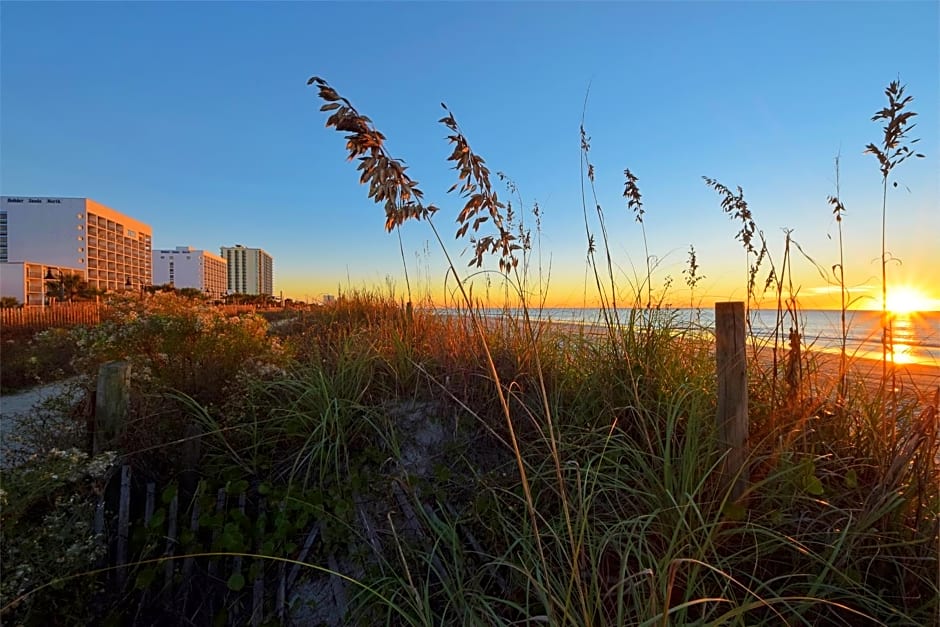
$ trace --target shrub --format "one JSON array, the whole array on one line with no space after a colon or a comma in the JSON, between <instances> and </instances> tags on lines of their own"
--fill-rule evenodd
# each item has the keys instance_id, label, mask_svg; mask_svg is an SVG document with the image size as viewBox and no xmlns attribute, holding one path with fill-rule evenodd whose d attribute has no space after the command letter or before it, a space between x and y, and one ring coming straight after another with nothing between
<instances>
[{"instance_id":1,"label":"shrub","mask_svg":"<svg viewBox=\"0 0 940 627\"><path fill-rule=\"evenodd\" d=\"M0 491L0 560L4 572L0 582L0 605L3 609L3 622L13 624L39 624L46 620L65 621L71 624L90 624L94 615L88 599L99 590L96 577L80 575L93 569L107 550L92 529L96 497L102 489L116 456L112 451L92 458L80 451L54 449L15 468L0 471L3 487Z\"/></svg>"},{"instance_id":2,"label":"shrub","mask_svg":"<svg viewBox=\"0 0 940 627\"><path fill-rule=\"evenodd\" d=\"M159 292L145 299L118 299L114 301L109 317L97 327L75 329L72 334L77 350L73 364L77 372L93 377L102 363L114 360L129 360L132 365L132 379L138 384L153 392L174 391L186 394L205 406L222 404L240 373L248 372L260 375L282 366L285 356L278 341L267 336L267 323L257 315L226 316L223 312L204 303Z\"/></svg>"}]
</instances>

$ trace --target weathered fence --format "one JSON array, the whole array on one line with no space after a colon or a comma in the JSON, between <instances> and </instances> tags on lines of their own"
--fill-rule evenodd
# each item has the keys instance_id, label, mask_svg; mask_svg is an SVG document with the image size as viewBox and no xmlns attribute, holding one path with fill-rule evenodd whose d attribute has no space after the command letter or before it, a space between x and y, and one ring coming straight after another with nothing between
<instances>
[{"instance_id":1,"label":"weathered fence","mask_svg":"<svg viewBox=\"0 0 940 627\"><path fill-rule=\"evenodd\" d=\"M193 495L184 495L175 483L161 489L153 482L135 482L132 468L125 464L113 478L112 488L100 495L94 531L107 552L100 566L108 566L109 589L123 591L125 603L132 599L138 614L162 616L164 620L185 616L190 623L228 625L285 624L288 618L291 592L299 582L303 563L307 560L320 533L320 525L315 523L309 528L292 564L255 557L264 550L263 538L251 539L249 533L277 514L268 511L265 499L252 489L230 493L223 487L208 495L202 483ZM246 546L238 552L226 545L225 538L233 534L245 537Z\"/></svg>"},{"instance_id":2,"label":"weathered fence","mask_svg":"<svg viewBox=\"0 0 940 627\"><path fill-rule=\"evenodd\" d=\"M34 306L0 309L0 327L9 331L18 330L35 332L55 327L65 327L81 325L98 325L109 311L109 307L103 303L79 302L81 303L57 303L43 307ZM255 305L241 304L239 305L218 305L217 308L225 314L231 316L269 310Z\"/></svg>"},{"instance_id":3,"label":"weathered fence","mask_svg":"<svg viewBox=\"0 0 940 627\"><path fill-rule=\"evenodd\" d=\"M6 308L0 309L0 325L5 329L19 329L37 331L53 327L63 327L81 325L94 325L100 322L104 306L97 303L58 303L44 307L35 306L16 308Z\"/></svg>"},{"instance_id":4,"label":"weathered fence","mask_svg":"<svg viewBox=\"0 0 940 627\"><path fill-rule=\"evenodd\" d=\"M159 487L154 481L135 480L132 466L125 464L111 477L99 495L94 523L95 534L103 546L105 556L99 564L110 584L105 588L122 593L125 602L132 601L138 615L162 617L163 623L185 618L188 622L198 624L241 625L284 624L288 619L291 592L299 582L303 563L307 560L322 529L317 521L296 530L296 548L285 548L290 539L280 528L289 513L277 508L272 511L258 486L245 481L229 482L226 486L211 490L195 471L200 453L201 431L195 423L188 428L181 449L181 469L178 480ZM95 411L90 423L94 453L107 449L127 426L130 389L130 364L121 360L103 364L99 370L94 402ZM280 552L283 558L271 560L260 556L268 550L273 557ZM288 568L287 555L293 562Z\"/></svg>"}]
</instances>

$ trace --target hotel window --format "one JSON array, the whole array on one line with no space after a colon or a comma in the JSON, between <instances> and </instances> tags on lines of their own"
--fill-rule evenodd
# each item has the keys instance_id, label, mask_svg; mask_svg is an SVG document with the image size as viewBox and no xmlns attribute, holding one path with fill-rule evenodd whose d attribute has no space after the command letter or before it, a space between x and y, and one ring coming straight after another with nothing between
<instances>
[{"instance_id":1,"label":"hotel window","mask_svg":"<svg viewBox=\"0 0 940 627\"><path fill-rule=\"evenodd\" d=\"M84 226L82 225L77 225L77 230L82 231L84 230Z\"/></svg>"}]
</instances>

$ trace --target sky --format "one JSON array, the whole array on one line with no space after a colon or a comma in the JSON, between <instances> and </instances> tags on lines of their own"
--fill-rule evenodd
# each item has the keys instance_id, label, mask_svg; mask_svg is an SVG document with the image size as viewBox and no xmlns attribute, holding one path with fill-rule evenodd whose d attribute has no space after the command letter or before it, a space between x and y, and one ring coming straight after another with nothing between
<instances>
[{"instance_id":1,"label":"sky","mask_svg":"<svg viewBox=\"0 0 940 627\"><path fill-rule=\"evenodd\" d=\"M638 176L655 298L674 306L746 299L748 260L736 235L741 225L722 212L719 196L702 181L704 175L743 192L778 270L782 270L786 229L792 234L790 277L801 304L807 308L839 306L833 266L839 263L838 227L826 198L836 192L835 156L839 155L846 282L856 308L880 308L882 188L878 163L864 146L881 141L881 125L870 118L888 103L883 89L898 78L913 98L915 147L927 157L900 163L889 179L885 233L891 289L909 288L931 309L940 309L940 125L940 3L926 2L580 2L290 3L210 2L0 2L0 194L88 197L153 226L154 248L189 246L210 251L236 244L263 248L275 258L275 293L303 301L361 289L444 302L455 287L440 246L426 222L406 222L398 233L384 231L384 208L372 203L345 151L343 135L325 127L316 90L305 83L314 74L325 79L385 134L390 155L404 160L429 201L440 208L433 221L458 271L483 299L502 292L495 258L469 269L471 243L453 238L463 200L447 190L458 179L450 163L441 102L453 112L474 151L485 159L501 199L510 201L537 245L531 252L528 290L550 306L595 306L598 292L588 258L588 228L599 248L596 260L606 277L604 247L593 196L584 175L579 133L582 122L590 139L597 203L602 207L616 282L626 300L646 277L644 234L622 197L625 168ZM695 248L700 279L692 293L685 282L690 244ZM495 173L505 173L518 191L511 193Z\"/></svg>"}]
</instances>

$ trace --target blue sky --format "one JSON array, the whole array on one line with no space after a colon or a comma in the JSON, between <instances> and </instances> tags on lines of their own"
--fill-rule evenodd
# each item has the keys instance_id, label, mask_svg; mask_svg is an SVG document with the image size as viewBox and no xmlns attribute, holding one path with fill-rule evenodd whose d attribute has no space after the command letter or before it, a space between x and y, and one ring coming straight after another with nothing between
<instances>
[{"instance_id":1,"label":"blue sky","mask_svg":"<svg viewBox=\"0 0 940 627\"><path fill-rule=\"evenodd\" d=\"M940 52L937 2L497 3L3 3L0 7L0 155L2 194L87 196L153 225L155 247L186 245L213 250L237 243L264 248L275 257L276 290L298 299L345 289L405 285L398 239L383 231L384 210L370 202L337 132L326 128L309 76L323 76L386 134L391 154L405 160L429 199L443 209L434 219L453 255L467 259L466 242L450 241L461 199L444 193L456 179L450 167L439 102L447 102L477 153L516 182L524 209L538 202L542 210L542 267L551 274L550 304L592 305L593 279L587 281L578 130L589 87L585 120L619 281L625 290L645 265L641 232L621 199L625 167L640 177L650 252L658 257L653 285L674 279L667 301L689 302L682 278L688 247L694 243L703 279L696 299L744 298L744 256L716 195L701 182L703 174L743 189L779 263L785 229L826 270L838 261L837 230L825 197L834 192L833 158L840 152L848 281L859 296L880 280L881 179L876 160L862 150L882 132L870 116L886 104L883 88L899 76L912 97L923 158L901 164L888 199L888 249L904 263L889 266L890 280L937 292L940 185L937 174ZM401 231L413 290L442 293L446 267L425 223L407 223ZM807 261L796 259L793 272L807 306L819 305L825 282Z\"/></svg>"}]
</instances>

